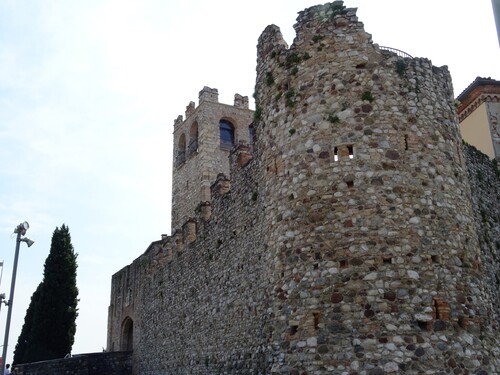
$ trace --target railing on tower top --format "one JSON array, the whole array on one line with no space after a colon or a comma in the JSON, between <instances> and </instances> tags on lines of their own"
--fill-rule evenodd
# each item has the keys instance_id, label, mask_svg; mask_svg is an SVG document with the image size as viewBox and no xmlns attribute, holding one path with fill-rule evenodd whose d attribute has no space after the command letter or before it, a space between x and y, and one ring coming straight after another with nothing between
<instances>
[{"instance_id":1,"label":"railing on tower top","mask_svg":"<svg viewBox=\"0 0 500 375\"><path fill-rule=\"evenodd\" d=\"M386 50L391 52L396 53L397 56L405 58L413 58L412 56L405 52L394 48L384 46L380 46L378 47L382 50Z\"/></svg>"}]
</instances>

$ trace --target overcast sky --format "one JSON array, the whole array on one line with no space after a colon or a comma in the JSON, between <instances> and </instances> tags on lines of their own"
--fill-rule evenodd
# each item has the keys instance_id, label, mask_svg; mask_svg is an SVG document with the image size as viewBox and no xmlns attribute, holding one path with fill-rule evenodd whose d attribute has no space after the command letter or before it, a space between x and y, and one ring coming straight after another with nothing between
<instances>
[{"instance_id":1,"label":"overcast sky","mask_svg":"<svg viewBox=\"0 0 500 375\"><path fill-rule=\"evenodd\" d=\"M189 102L198 100L198 92L205 86L219 89L219 101L232 104L235 93L250 96L253 108L257 39L268 24L279 25L289 45L293 42L297 12L322 2L307 0L211 0L73 0L0 0L0 259L5 265L0 293L9 294L15 246L14 227L27 220L31 227L26 235L37 242L30 248L21 244L8 357L10 363L31 295L43 278L43 265L49 251L53 230L64 223L68 225L78 257L79 316L73 354L100 351L105 347L111 276L139 256L151 242L170 232L172 136L174 118L183 113ZM427 57L437 66L448 65L452 75L456 97L478 76L500 79L500 53L490 0L425 0L413 1L391 0L345 0L345 6L358 8L358 17L377 44L401 49L416 57ZM3 305L0 314L0 346L3 341L7 309Z\"/></svg>"}]
</instances>

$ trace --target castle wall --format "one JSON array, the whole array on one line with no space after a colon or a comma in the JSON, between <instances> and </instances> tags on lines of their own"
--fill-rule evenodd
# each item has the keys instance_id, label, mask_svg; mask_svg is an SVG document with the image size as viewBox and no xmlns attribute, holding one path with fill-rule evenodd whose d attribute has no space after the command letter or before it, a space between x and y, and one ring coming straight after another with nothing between
<instances>
[{"instance_id":1,"label":"castle wall","mask_svg":"<svg viewBox=\"0 0 500 375\"><path fill-rule=\"evenodd\" d=\"M148 318L138 314L138 306L144 302L143 291L143 285L157 272L163 269L165 265L171 258L173 242L170 237L164 236L161 241L157 241L152 243L145 252L132 263L113 275L112 279L111 288L110 305L108 309L108 318L107 351L130 351L135 347L135 343L140 335L143 321L147 324Z\"/></svg>"},{"instance_id":2,"label":"castle wall","mask_svg":"<svg viewBox=\"0 0 500 375\"><path fill-rule=\"evenodd\" d=\"M112 351L119 351L124 350L123 347L127 345L122 338L123 324L126 319L137 320L135 310L135 301L141 291L140 286L141 277L143 276L140 272L140 268L136 262L130 265L113 275L112 279L111 298L110 305L108 309L108 336L107 350Z\"/></svg>"},{"instance_id":3,"label":"castle wall","mask_svg":"<svg viewBox=\"0 0 500 375\"><path fill-rule=\"evenodd\" d=\"M130 352L116 352L107 353L96 353L76 355L70 358L58 359L25 364L15 365L15 375L65 375L69 374L74 375L102 374L113 375L132 375L132 358Z\"/></svg>"},{"instance_id":4,"label":"castle wall","mask_svg":"<svg viewBox=\"0 0 500 375\"><path fill-rule=\"evenodd\" d=\"M500 372L498 332L498 181L494 164L463 147L454 106L451 79L446 67L437 68L427 59L402 57L377 47L356 17L354 9L345 9L340 1L311 8L299 13L294 44L286 45L277 26L269 26L259 38L256 90L256 146L252 160L245 146L233 150L228 161L229 174L213 176L209 202L182 208L177 195L172 199L181 211L173 235L151 245L144 255L113 276L108 346L125 340L124 323L133 319L133 357L135 374L384 374L459 373L492 374ZM182 169L175 169L174 178L184 179ZM133 303L123 303L131 291ZM177 188L173 195L185 193Z\"/></svg>"},{"instance_id":5,"label":"castle wall","mask_svg":"<svg viewBox=\"0 0 500 375\"><path fill-rule=\"evenodd\" d=\"M210 220L204 223L200 217L197 222L196 241L174 248L171 262L142 284L143 300L136 313L148 319L143 321L140 335L135 342L134 363L138 374L197 374L220 373L245 374L264 373L266 366L266 318L269 306L268 267L265 244L261 241L263 228L259 223L261 219L262 205L254 178L254 165L250 164L239 175L239 179L231 184L231 190L215 199ZM214 195L218 195L219 186L214 186Z\"/></svg>"},{"instance_id":6,"label":"castle wall","mask_svg":"<svg viewBox=\"0 0 500 375\"><path fill-rule=\"evenodd\" d=\"M401 371L410 374L446 371L450 362L473 371L495 368L492 362L498 349L488 308L492 302L492 295L486 292L480 264L480 252L470 200L470 189L464 164L449 72L446 67L436 68L426 59L403 58L377 48L356 18L355 11L337 2L307 9L299 14L294 43L289 49L276 26L269 26L259 38L256 93L256 107L262 118L256 123L260 159L267 164L264 186L267 203L265 220L268 226L264 239L274 256L274 312L276 316L272 340L275 350L272 373L335 372L389 373ZM471 338L479 335L489 338L482 343Z\"/></svg>"},{"instance_id":7,"label":"castle wall","mask_svg":"<svg viewBox=\"0 0 500 375\"><path fill-rule=\"evenodd\" d=\"M480 268L482 272L483 284L487 294L492 296L490 306L484 306L488 311L494 329L498 331L500 319L500 273L499 269L500 259L500 171L497 161L490 161L489 156L479 151L473 146L465 144L464 148L469 179L471 185L474 219L481 249ZM475 299L468 302L474 304Z\"/></svg>"}]
</instances>

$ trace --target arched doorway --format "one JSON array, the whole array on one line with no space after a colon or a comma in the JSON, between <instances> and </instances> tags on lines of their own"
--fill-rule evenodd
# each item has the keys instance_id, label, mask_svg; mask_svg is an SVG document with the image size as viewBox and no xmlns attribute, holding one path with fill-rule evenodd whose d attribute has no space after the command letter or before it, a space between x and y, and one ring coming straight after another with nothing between
<instances>
[{"instance_id":1,"label":"arched doorway","mask_svg":"<svg viewBox=\"0 0 500 375\"><path fill-rule=\"evenodd\" d=\"M132 351L133 349L133 321L131 318L127 317L124 321L122 325L121 346L121 350L124 351Z\"/></svg>"}]
</instances>

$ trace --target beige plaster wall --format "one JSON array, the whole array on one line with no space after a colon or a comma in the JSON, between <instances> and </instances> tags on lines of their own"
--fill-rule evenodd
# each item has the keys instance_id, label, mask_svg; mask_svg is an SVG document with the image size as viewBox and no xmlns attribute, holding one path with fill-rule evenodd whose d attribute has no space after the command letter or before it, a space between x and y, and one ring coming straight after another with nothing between
<instances>
[{"instance_id":1,"label":"beige plaster wall","mask_svg":"<svg viewBox=\"0 0 500 375\"><path fill-rule=\"evenodd\" d=\"M487 103L484 103L460 123L460 129L463 139L468 143L476 147L491 158L495 157L489 123Z\"/></svg>"}]
</instances>

